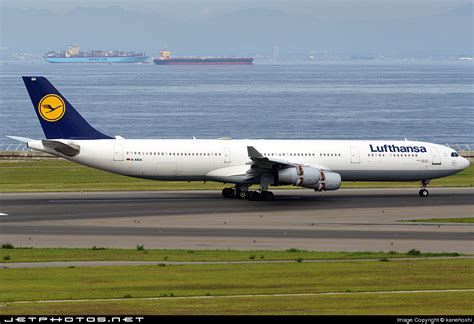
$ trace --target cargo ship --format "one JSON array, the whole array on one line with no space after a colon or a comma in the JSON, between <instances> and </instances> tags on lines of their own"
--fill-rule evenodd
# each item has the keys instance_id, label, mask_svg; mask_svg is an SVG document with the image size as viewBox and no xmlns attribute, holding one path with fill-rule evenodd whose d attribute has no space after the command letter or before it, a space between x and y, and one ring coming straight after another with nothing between
<instances>
[{"instance_id":1,"label":"cargo ship","mask_svg":"<svg viewBox=\"0 0 474 324\"><path fill-rule=\"evenodd\" d=\"M253 64L253 58L235 58L213 57L180 57L172 58L171 55L172 53L168 51L160 51L160 57L153 59L153 62L158 65L249 65Z\"/></svg>"},{"instance_id":2,"label":"cargo ship","mask_svg":"<svg viewBox=\"0 0 474 324\"><path fill-rule=\"evenodd\" d=\"M149 57L145 55L145 53L113 51L96 50L85 52L81 52L79 46L74 44L69 47L67 51L56 52L52 51L49 52L44 55L44 60L51 63L141 63L146 62Z\"/></svg>"}]
</instances>

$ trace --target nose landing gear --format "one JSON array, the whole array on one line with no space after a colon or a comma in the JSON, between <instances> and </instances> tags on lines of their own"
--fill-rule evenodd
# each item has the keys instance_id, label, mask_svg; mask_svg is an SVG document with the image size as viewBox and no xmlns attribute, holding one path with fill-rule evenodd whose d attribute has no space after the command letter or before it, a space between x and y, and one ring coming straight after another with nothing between
<instances>
[{"instance_id":1,"label":"nose landing gear","mask_svg":"<svg viewBox=\"0 0 474 324\"><path fill-rule=\"evenodd\" d=\"M422 180L421 183L422 189L419 190L419 196L422 197L427 197L429 195L429 191L427 189L428 185L430 181L431 180Z\"/></svg>"}]
</instances>

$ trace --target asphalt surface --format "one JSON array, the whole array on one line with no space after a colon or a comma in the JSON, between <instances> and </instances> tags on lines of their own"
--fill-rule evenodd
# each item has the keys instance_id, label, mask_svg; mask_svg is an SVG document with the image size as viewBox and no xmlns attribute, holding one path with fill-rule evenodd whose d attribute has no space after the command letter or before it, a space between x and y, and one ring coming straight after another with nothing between
<instances>
[{"instance_id":1,"label":"asphalt surface","mask_svg":"<svg viewBox=\"0 0 474 324\"><path fill-rule=\"evenodd\" d=\"M94 246L134 248L142 243L150 248L283 249L294 247L312 250L340 251L344 250L403 251L415 248L425 251L451 251L467 253L474 253L474 239L473 224L459 224L412 223L405 220L423 218L474 217L474 188L432 188L429 197L419 198L417 189L347 189L334 192L316 193L309 190L289 190L275 191L275 201L252 201L222 198L218 191L126 192L81 193L38 193L0 194L0 242L12 242L15 246L54 247L90 247Z\"/></svg>"}]
</instances>

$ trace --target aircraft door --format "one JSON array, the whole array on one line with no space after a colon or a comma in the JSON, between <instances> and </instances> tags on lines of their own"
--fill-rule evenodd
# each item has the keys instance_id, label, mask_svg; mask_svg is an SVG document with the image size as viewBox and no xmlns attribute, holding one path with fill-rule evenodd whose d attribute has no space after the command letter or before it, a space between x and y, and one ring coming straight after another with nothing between
<instances>
[{"instance_id":1,"label":"aircraft door","mask_svg":"<svg viewBox=\"0 0 474 324\"><path fill-rule=\"evenodd\" d=\"M360 160L360 155L359 148L354 146L352 147L350 147L351 157L351 163L357 164L362 162Z\"/></svg>"},{"instance_id":2,"label":"aircraft door","mask_svg":"<svg viewBox=\"0 0 474 324\"><path fill-rule=\"evenodd\" d=\"M113 157L113 161L122 161L124 160L123 145L121 144L114 144L113 147L114 153Z\"/></svg>"},{"instance_id":3,"label":"aircraft door","mask_svg":"<svg viewBox=\"0 0 474 324\"><path fill-rule=\"evenodd\" d=\"M431 147L432 163L432 165L441 165L441 157L439 151L437 147Z\"/></svg>"}]
</instances>

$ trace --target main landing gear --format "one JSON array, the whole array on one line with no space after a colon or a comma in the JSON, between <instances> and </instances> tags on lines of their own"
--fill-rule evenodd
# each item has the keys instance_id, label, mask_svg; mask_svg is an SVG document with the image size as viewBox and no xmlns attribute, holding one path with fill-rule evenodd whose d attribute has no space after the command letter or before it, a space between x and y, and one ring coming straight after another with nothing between
<instances>
[{"instance_id":1,"label":"main landing gear","mask_svg":"<svg viewBox=\"0 0 474 324\"><path fill-rule=\"evenodd\" d=\"M274 195L271 191L265 190L253 191L249 191L248 188L244 188L236 187L235 189L233 188L224 188L222 191L222 196L226 198L230 198L247 199L253 201L265 200L267 201L272 200L274 199Z\"/></svg>"},{"instance_id":2,"label":"main landing gear","mask_svg":"<svg viewBox=\"0 0 474 324\"><path fill-rule=\"evenodd\" d=\"M421 183L422 189L420 189L419 194L419 196L423 197L427 197L429 195L429 191L427 189L428 185L430 181L431 180L422 180Z\"/></svg>"}]
</instances>

